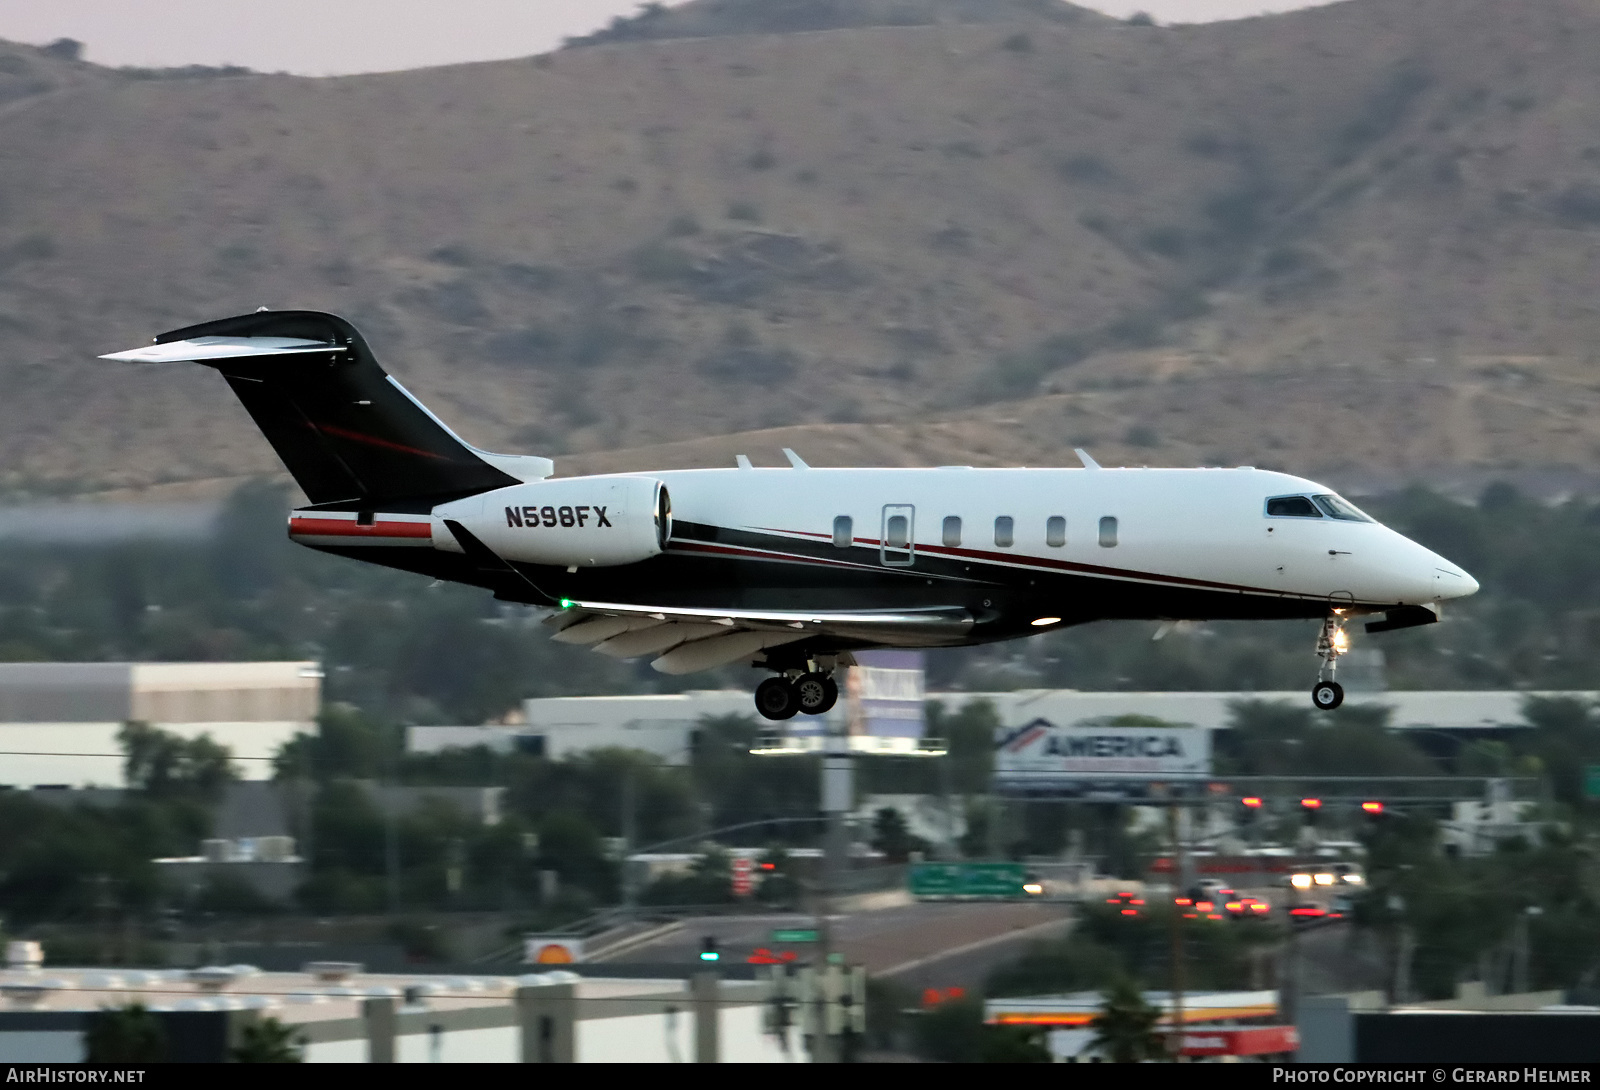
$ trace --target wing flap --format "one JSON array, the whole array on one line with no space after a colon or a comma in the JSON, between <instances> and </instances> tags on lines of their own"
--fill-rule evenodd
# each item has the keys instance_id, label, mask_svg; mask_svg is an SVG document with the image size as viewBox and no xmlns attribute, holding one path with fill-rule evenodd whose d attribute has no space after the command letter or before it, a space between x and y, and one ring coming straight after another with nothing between
<instances>
[{"instance_id":1,"label":"wing flap","mask_svg":"<svg viewBox=\"0 0 1600 1090\"><path fill-rule=\"evenodd\" d=\"M803 638L797 634L751 631L737 631L681 644L652 661L650 667L661 673L674 676L688 674L725 665L754 656L758 652Z\"/></svg>"},{"instance_id":2,"label":"wing flap","mask_svg":"<svg viewBox=\"0 0 1600 1090\"><path fill-rule=\"evenodd\" d=\"M853 633L886 633L896 630L942 636L958 635L970 630L975 620L968 611L959 607L934 607L923 609L872 611L835 611L829 612L667 607L573 600L568 600L567 609L595 616L647 618L663 622L709 623L755 631L779 631L790 629L802 632L849 631Z\"/></svg>"},{"instance_id":3,"label":"wing flap","mask_svg":"<svg viewBox=\"0 0 1600 1090\"><path fill-rule=\"evenodd\" d=\"M835 635L844 639L911 647L926 647L961 639L973 626L973 615L959 607L935 607L924 610L852 610L818 613L796 610L712 610L695 607L663 607L615 602L579 602L569 599L565 609L595 618L634 618L662 623L699 624L746 632L780 632L795 641L813 635ZM565 642L593 642L581 638L591 621L578 621L554 635ZM598 625L593 631L605 631L608 638L623 630L609 631ZM707 634L715 634L715 629L707 629Z\"/></svg>"},{"instance_id":4,"label":"wing flap","mask_svg":"<svg viewBox=\"0 0 1600 1090\"><path fill-rule=\"evenodd\" d=\"M661 622L646 618L610 617L598 616L581 619L555 633L551 638L557 642L578 645L594 645L634 629L660 624Z\"/></svg>"},{"instance_id":5,"label":"wing flap","mask_svg":"<svg viewBox=\"0 0 1600 1090\"><path fill-rule=\"evenodd\" d=\"M667 650L688 641L713 635L725 631L721 626L705 623L668 622L616 635L594 646L594 650L612 657L626 659Z\"/></svg>"}]
</instances>

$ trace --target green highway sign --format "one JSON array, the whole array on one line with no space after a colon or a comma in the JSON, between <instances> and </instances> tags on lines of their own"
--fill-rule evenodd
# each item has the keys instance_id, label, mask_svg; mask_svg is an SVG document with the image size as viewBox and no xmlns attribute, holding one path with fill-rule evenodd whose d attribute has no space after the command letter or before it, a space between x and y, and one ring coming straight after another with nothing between
<instances>
[{"instance_id":1,"label":"green highway sign","mask_svg":"<svg viewBox=\"0 0 1600 1090\"><path fill-rule=\"evenodd\" d=\"M1585 767L1584 788L1584 794L1587 799L1600 799L1600 765L1590 765Z\"/></svg>"},{"instance_id":2,"label":"green highway sign","mask_svg":"<svg viewBox=\"0 0 1600 1090\"><path fill-rule=\"evenodd\" d=\"M774 929L771 933L771 941L777 943L810 943L818 941L818 931L814 929Z\"/></svg>"},{"instance_id":3,"label":"green highway sign","mask_svg":"<svg viewBox=\"0 0 1600 1090\"><path fill-rule=\"evenodd\" d=\"M1026 896L1023 887L1027 879L1023 864L1008 862L920 863L912 865L909 878L909 890L914 897L922 898L1012 899Z\"/></svg>"}]
</instances>

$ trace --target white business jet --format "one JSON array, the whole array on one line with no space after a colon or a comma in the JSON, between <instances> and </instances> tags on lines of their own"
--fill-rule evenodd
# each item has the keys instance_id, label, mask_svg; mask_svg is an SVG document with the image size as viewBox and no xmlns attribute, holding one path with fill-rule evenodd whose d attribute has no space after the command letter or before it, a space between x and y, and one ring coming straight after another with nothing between
<instances>
[{"instance_id":1,"label":"white business jet","mask_svg":"<svg viewBox=\"0 0 1600 1090\"><path fill-rule=\"evenodd\" d=\"M733 468L555 478L548 458L488 453L467 444L381 369L361 335L344 319L315 311L259 312L165 332L152 346L103 357L137 363L193 361L221 372L311 502L289 518L290 539L311 548L491 590L496 598L550 608L554 639L625 659L648 656L663 674L685 674L743 660L774 672L755 690L756 707L769 720L825 712L839 695L832 673L860 649L962 646L1005 640L1097 620L1321 619L1314 705L1331 711L1344 699L1334 668L1348 646L1344 625L1353 617L1383 615L1365 626L1370 633L1433 623L1443 600L1474 594L1479 585L1461 568L1370 518L1324 485L1258 469L1104 469L1080 450L1081 469L819 469L786 450L790 468L754 468L743 455Z\"/></svg>"}]
</instances>

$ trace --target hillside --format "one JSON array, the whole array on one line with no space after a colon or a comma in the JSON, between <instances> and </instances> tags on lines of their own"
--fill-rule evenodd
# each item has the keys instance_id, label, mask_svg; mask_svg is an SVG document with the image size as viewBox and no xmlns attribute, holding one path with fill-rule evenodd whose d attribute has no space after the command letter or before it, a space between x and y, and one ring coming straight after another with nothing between
<instances>
[{"instance_id":1,"label":"hillside","mask_svg":"<svg viewBox=\"0 0 1600 1090\"><path fill-rule=\"evenodd\" d=\"M1047 25L1112 24L1111 18L1060 0L694 0L669 7L659 3L644 3L633 17L615 17L609 26L584 37L569 40L568 47L649 40L763 34L798 33L865 27L1039 23Z\"/></svg>"},{"instance_id":2,"label":"hillside","mask_svg":"<svg viewBox=\"0 0 1600 1090\"><path fill-rule=\"evenodd\" d=\"M15 45L0 48L0 487L34 493L149 487L276 471L273 456L215 377L195 370L128 370L91 359L180 324L264 306L337 309L361 324L392 371L477 443L562 456L561 469L703 463L791 444L816 462L1060 462L1085 444L1107 463L1265 463L1346 480L1526 473L1587 478L1600 463L1600 318L1591 297L1600 276L1600 8L1585 0L1350 0L1294 14L1193 27L1133 27L1095 18L854 28L594 44L526 60L337 79L114 72Z\"/></svg>"}]
</instances>

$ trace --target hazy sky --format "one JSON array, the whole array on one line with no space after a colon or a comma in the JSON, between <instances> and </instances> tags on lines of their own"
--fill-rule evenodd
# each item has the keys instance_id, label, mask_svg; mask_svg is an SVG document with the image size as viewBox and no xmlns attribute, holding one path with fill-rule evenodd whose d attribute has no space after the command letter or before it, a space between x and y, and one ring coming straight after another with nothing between
<instances>
[{"instance_id":1,"label":"hazy sky","mask_svg":"<svg viewBox=\"0 0 1600 1090\"><path fill-rule=\"evenodd\" d=\"M639 0L0 0L0 38L40 44L67 36L86 43L86 58L101 64L156 66L237 64L259 70L321 75L388 70L531 55L556 47L564 37L583 34L639 7ZM1316 0L1094 0L1088 5L1121 17L1143 9L1164 22L1208 21L1304 7Z\"/></svg>"}]
</instances>

